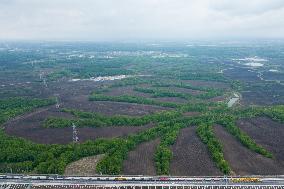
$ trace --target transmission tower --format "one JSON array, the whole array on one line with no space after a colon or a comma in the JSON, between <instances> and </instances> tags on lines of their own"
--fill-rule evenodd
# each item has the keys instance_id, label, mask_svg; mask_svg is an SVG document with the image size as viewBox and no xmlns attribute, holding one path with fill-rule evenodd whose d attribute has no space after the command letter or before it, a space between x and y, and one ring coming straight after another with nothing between
<instances>
[{"instance_id":1,"label":"transmission tower","mask_svg":"<svg viewBox=\"0 0 284 189\"><path fill-rule=\"evenodd\" d=\"M76 126L73 122L72 124L73 132L73 143L77 143L79 140L78 136L76 135L78 134L77 131Z\"/></svg>"},{"instance_id":2,"label":"transmission tower","mask_svg":"<svg viewBox=\"0 0 284 189\"><path fill-rule=\"evenodd\" d=\"M43 77L43 83L46 88L48 87L47 84L45 77L44 79Z\"/></svg>"},{"instance_id":3,"label":"transmission tower","mask_svg":"<svg viewBox=\"0 0 284 189\"><path fill-rule=\"evenodd\" d=\"M56 104L56 108L59 109L60 107L59 98L58 100L58 95L55 95Z\"/></svg>"},{"instance_id":4,"label":"transmission tower","mask_svg":"<svg viewBox=\"0 0 284 189\"><path fill-rule=\"evenodd\" d=\"M46 79L44 74L45 73L40 71L39 75L40 79L40 81L41 79L45 87L49 87L47 85Z\"/></svg>"}]
</instances>

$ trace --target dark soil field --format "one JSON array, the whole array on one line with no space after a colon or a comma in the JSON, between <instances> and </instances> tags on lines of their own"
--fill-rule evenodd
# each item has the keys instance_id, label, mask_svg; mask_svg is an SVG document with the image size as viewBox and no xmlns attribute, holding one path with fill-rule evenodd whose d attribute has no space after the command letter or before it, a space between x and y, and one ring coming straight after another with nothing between
<instances>
[{"instance_id":1,"label":"dark soil field","mask_svg":"<svg viewBox=\"0 0 284 189\"><path fill-rule=\"evenodd\" d=\"M157 139L149 142L146 142L139 145L138 146L135 150L129 152L127 159L124 161L123 166L123 174L128 175L156 175L156 171L154 159L154 154L156 150L156 148L160 142L160 141L161 140Z\"/></svg>"},{"instance_id":2,"label":"dark soil field","mask_svg":"<svg viewBox=\"0 0 284 189\"><path fill-rule=\"evenodd\" d=\"M9 83L9 81L7 82L3 82L6 84L0 84L0 98L5 98L21 96L25 96L42 97L43 95L45 90L43 86L39 83L27 82L29 83L23 82L13 83ZM1 77L0 80L2 79Z\"/></svg>"},{"instance_id":3,"label":"dark soil field","mask_svg":"<svg viewBox=\"0 0 284 189\"><path fill-rule=\"evenodd\" d=\"M112 102L92 102L88 100L90 94L99 86L106 85L110 82L101 82L85 81L71 82L65 81L59 86L53 85L51 88L52 91L56 91L56 95L57 95L62 106L61 107L78 109L86 111L91 111L101 113L107 115L112 115L116 114L125 115L144 115L150 113L168 109L162 107L147 105L132 104L128 103ZM123 89L118 88L116 93L126 91Z\"/></svg>"},{"instance_id":4,"label":"dark soil field","mask_svg":"<svg viewBox=\"0 0 284 189\"><path fill-rule=\"evenodd\" d=\"M242 93L242 99L243 103L249 105L253 104L262 105L270 105L283 104L284 102L284 97L283 99L284 94L284 90L283 85L275 83L271 83L264 85L265 84L260 84L251 86L247 86Z\"/></svg>"},{"instance_id":5,"label":"dark soil field","mask_svg":"<svg viewBox=\"0 0 284 189\"><path fill-rule=\"evenodd\" d=\"M141 97L150 98L154 100L160 101L163 102L172 102L181 103L185 103L188 101L186 100L181 98L173 97L165 97L151 98L151 94L144 93L135 91L132 89L135 87L131 86L126 86L128 87L120 87L114 88L109 91L103 94L110 96L113 96L128 95ZM172 91L171 88L162 88L160 89L168 90ZM139 86L143 86L141 85L137 85L137 87ZM187 88L186 90L188 90ZM193 91L192 89L191 91ZM145 85L144 86L145 88Z\"/></svg>"},{"instance_id":6,"label":"dark soil field","mask_svg":"<svg viewBox=\"0 0 284 189\"><path fill-rule=\"evenodd\" d=\"M256 81L260 81L260 79L261 78L257 77L257 73L252 71L248 71L251 69L247 68L234 67L233 69L229 69L224 71L224 75L232 79L234 79L244 81L251 81L249 82Z\"/></svg>"},{"instance_id":7,"label":"dark soil field","mask_svg":"<svg viewBox=\"0 0 284 189\"><path fill-rule=\"evenodd\" d=\"M284 75L283 73L275 72L264 72L263 74L263 78L269 80L277 80L284 81Z\"/></svg>"},{"instance_id":8,"label":"dark soil field","mask_svg":"<svg viewBox=\"0 0 284 189\"><path fill-rule=\"evenodd\" d=\"M78 109L86 111L89 111L101 113L107 115L126 115L139 116L164 110L167 110L171 108L159 107L161 106L145 105L137 104L133 103L119 102L96 101L89 101L87 95L82 95L80 96L72 97L63 101L63 107L67 108Z\"/></svg>"},{"instance_id":9,"label":"dark soil field","mask_svg":"<svg viewBox=\"0 0 284 189\"><path fill-rule=\"evenodd\" d=\"M189 84L193 86L200 87L209 87L223 89L229 88L229 84L228 84L221 82L213 81L209 81L193 80L183 80L183 83L185 83Z\"/></svg>"},{"instance_id":10,"label":"dark soil field","mask_svg":"<svg viewBox=\"0 0 284 189\"><path fill-rule=\"evenodd\" d=\"M171 91L176 92L188 94L195 95L202 94L203 92L203 91L188 89L184 88L172 87L159 87L162 89Z\"/></svg>"},{"instance_id":11,"label":"dark soil field","mask_svg":"<svg viewBox=\"0 0 284 189\"><path fill-rule=\"evenodd\" d=\"M109 82L104 82L84 81L74 81L74 82L67 80L62 80L60 81L47 83L49 84L48 86L49 90L56 94L58 94L63 97L75 96L80 95L88 95L92 92L97 88L102 85L106 84Z\"/></svg>"},{"instance_id":12,"label":"dark soil field","mask_svg":"<svg viewBox=\"0 0 284 189\"><path fill-rule=\"evenodd\" d=\"M50 116L71 117L70 115L62 112L58 112L54 107L49 109L41 109L35 112L22 116L18 118L5 124L5 129L6 133L16 136L25 138L38 143L49 144L64 144L72 142L72 128L55 128L43 128L42 123L46 118ZM137 127L132 126L112 127L90 128L86 127L82 128L77 128L78 132L79 141L83 142L90 139L105 138L111 138L121 136L125 136L131 133L135 133L153 127L153 125L148 124L150 125Z\"/></svg>"},{"instance_id":13,"label":"dark soil field","mask_svg":"<svg viewBox=\"0 0 284 189\"><path fill-rule=\"evenodd\" d=\"M182 129L175 144L172 146L173 158L171 162L170 171L171 175L177 175L181 176L186 175L192 176L211 175L223 175L215 165L211 158L209 153L206 147L200 140L196 134L196 127L187 127L189 128Z\"/></svg>"},{"instance_id":14,"label":"dark soil field","mask_svg":"<svg viewBox=\"0 0 284 189\"><path fill-rule=\"evenodd\" d=\"M57 84L52 82L49 87L49 91L53 91L55 97L57 95L62 106L63 107L68 108L81 109L79 110L98 112L107 115L113 115L117 114L124 115L143 115L154 112L163 110L167 110L167 108L157 106L145 105L117 102L92 102L88 100L90 94L94 91L100 86L107 85L111 82L105 81L106 82L83 81L72 82L68 81L62 81ZM127 89L127 87L120 87L118 88L114 88L110 94L117 95L126 94L131 95L132 93L136 95L144 95L143 93L139 93L131 90L131 88Z\"/></svg>"},{"instance_id":15,"label":"dark soil field","mask_svg":"<svg viewBox=\"0 0 284 189\"><path fill-rule=\"evenodd\" d=\"M239 80L245 83L243 88L242 95L242 104L249 105L269 105L284 104L284 97L283 99L284 91L283 84L278 83L275 81L264 81L267 80L279 80L283 79L283 74L278 73L264 72L263 76L264 80L261 80L258 76L257 70L251 70L248 68L234 67L233 69L229 69L224 71L224 75L229 78L236 80Z\"/></svg>"},{"instance_id":16,"label":"dark soil field","mask_svg":"<svg viewBox=\"0 0 284 189\"><path fill-rule=\"evenodd\" d=\"M94 91L100 86L109 84L110 82L78 81L72 82L64 80L56 83L52 82L48 85L48 89L43 87L42 91L38 94L38 97L42 97L44 98L52 96L58 97L59 103L61 108L68 108L79 109L85 111L89 111L101 113L107 115L113 115L117 114L122 115L143 115L169 109L169 108L162 107L156 106L135 104L131 103L115 102L101 102L95 101L92 102L88 100L90 94ZM123 88L115 88L114 95L117 94L118 96L120 92L128 94L128 91ZM138 96L135 91L132 91ZM144 93L138 93L143 94Z\"/></svg>"},{"instance_id":17,"label":"dark soil field","mask_svg":"<svg viewBox=\"0 0 284 189\"><path fill-rule=\"evenodd\" d=\"M134 87L132 86L128 86L124 87L118 87L110 89L110 91L104 93L105 95L112 96L128 95L135 96L145 97L147 98L151 97L151 94L144 93L138 92L133 90ZM138 84L137 87L139 86Z\"/></svg>"},{"instance_id":18,"label":"dark soil field","mask_svg":"<svg viewBox=\"0 0 284 189\"><path fill-rule=\"evenodd\" d=\"M176 97L159 97L157 98L152 98L155 100L163 102L174 102L180 104L189 102L185 99L184 99Z\"/></svg>"},{"instance_id":19,"label":"dark soil field","mask_svg":"<svg viewBox=\"0 0 284 189\"><path fill-rule=\"evenodd\" d=\"M284 165L276 159L267 158L261 155L251 151L245 147L239 142L221 126L214 126L214 131L216 135L219 139L223 145L224 154L225 158L229 163L235 175L275 175L284 173Z\"/></svg>"},{"instance_id":20,"label":"dark soil field","mask_svg":"<svg viewBox=\"0 0 284 189\"><path fill-rule=\"evenodd\" d=\"M284 124L279 123L272 120L266 117L259 117L257 118L241 120L238 121L238 126L257 142L259 144L260 144L267 149L273 153L275 157L275 159L281 163L283 168L283 172L281 173L284 173Z\"/></svg>"},{"instance_id":21,"label":"dark soil field","mask_svg":"<svg viewBox=\"0 0 284 189\"><path fill-rule=\"evenodd\" d=\"M154 127L154 125L152 124L147 124L149 125L141 126L129 126L111 127L92 128L90 128L86 127L78 129L78 136L81 141L90 140L88 139L94 140L98 138L108 138L121 137L126 136L132 133L136 133Z\"/></svg>"}]
</instances>

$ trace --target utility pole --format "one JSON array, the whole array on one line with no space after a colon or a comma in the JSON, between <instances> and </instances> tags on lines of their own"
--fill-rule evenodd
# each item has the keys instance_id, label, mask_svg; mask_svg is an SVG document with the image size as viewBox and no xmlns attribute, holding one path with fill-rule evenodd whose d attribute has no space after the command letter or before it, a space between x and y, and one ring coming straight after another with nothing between
<instances>
[{"instance_id":1,"label":"utility pole","mask_svg":"<svg viewBox=\"0 0 284 189\"><path fill-rule=\"evenodd\" d=\"M78 136L76 135L78 134L77 131L76 126L73 122L72 124L73 132L73 143L77 143L79 140Z\"/></svg>"}]
</instances>

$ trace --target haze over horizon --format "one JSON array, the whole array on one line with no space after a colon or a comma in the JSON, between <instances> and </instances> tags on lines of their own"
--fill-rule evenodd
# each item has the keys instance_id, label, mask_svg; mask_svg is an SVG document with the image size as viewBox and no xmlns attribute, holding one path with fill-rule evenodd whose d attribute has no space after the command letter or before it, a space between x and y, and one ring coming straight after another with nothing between
<instances>
[{"instance_id":1,"label":"haze over horizon","mask_svg":"<svg viewBox=\"0 0 284 189\"><path fill-rule=\"evenodd\" d=\"M210 39L258 38L284 38L284 0L253 0L249 1L241 0L236 1L216 0L125 0L118 1L114 0L87 0L83 1L77 0L0 0L0 40L93 40L102 41L125 40L136 40L151 39L155 40Z\"/></svg>"}]
</instances>

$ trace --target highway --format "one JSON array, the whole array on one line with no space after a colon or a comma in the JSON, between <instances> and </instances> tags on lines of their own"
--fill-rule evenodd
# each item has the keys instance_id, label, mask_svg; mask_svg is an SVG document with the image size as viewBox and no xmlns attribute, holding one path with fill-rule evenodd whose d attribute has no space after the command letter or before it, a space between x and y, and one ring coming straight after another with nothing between
<instances>
[{"instance_id":1,"label":"highway","mask_svg":"<svg viewBox=\"0 0 284 189\"><path fill-rule=\"evenodd\" d=\"M71 176L49 175L0 175L0 189L70 189L135 189L284 189L284 176L268 176L264 177L262 176L240 177L180 177L136 176L99 176L89 177Z\"/></svg>"}]
</instances>

